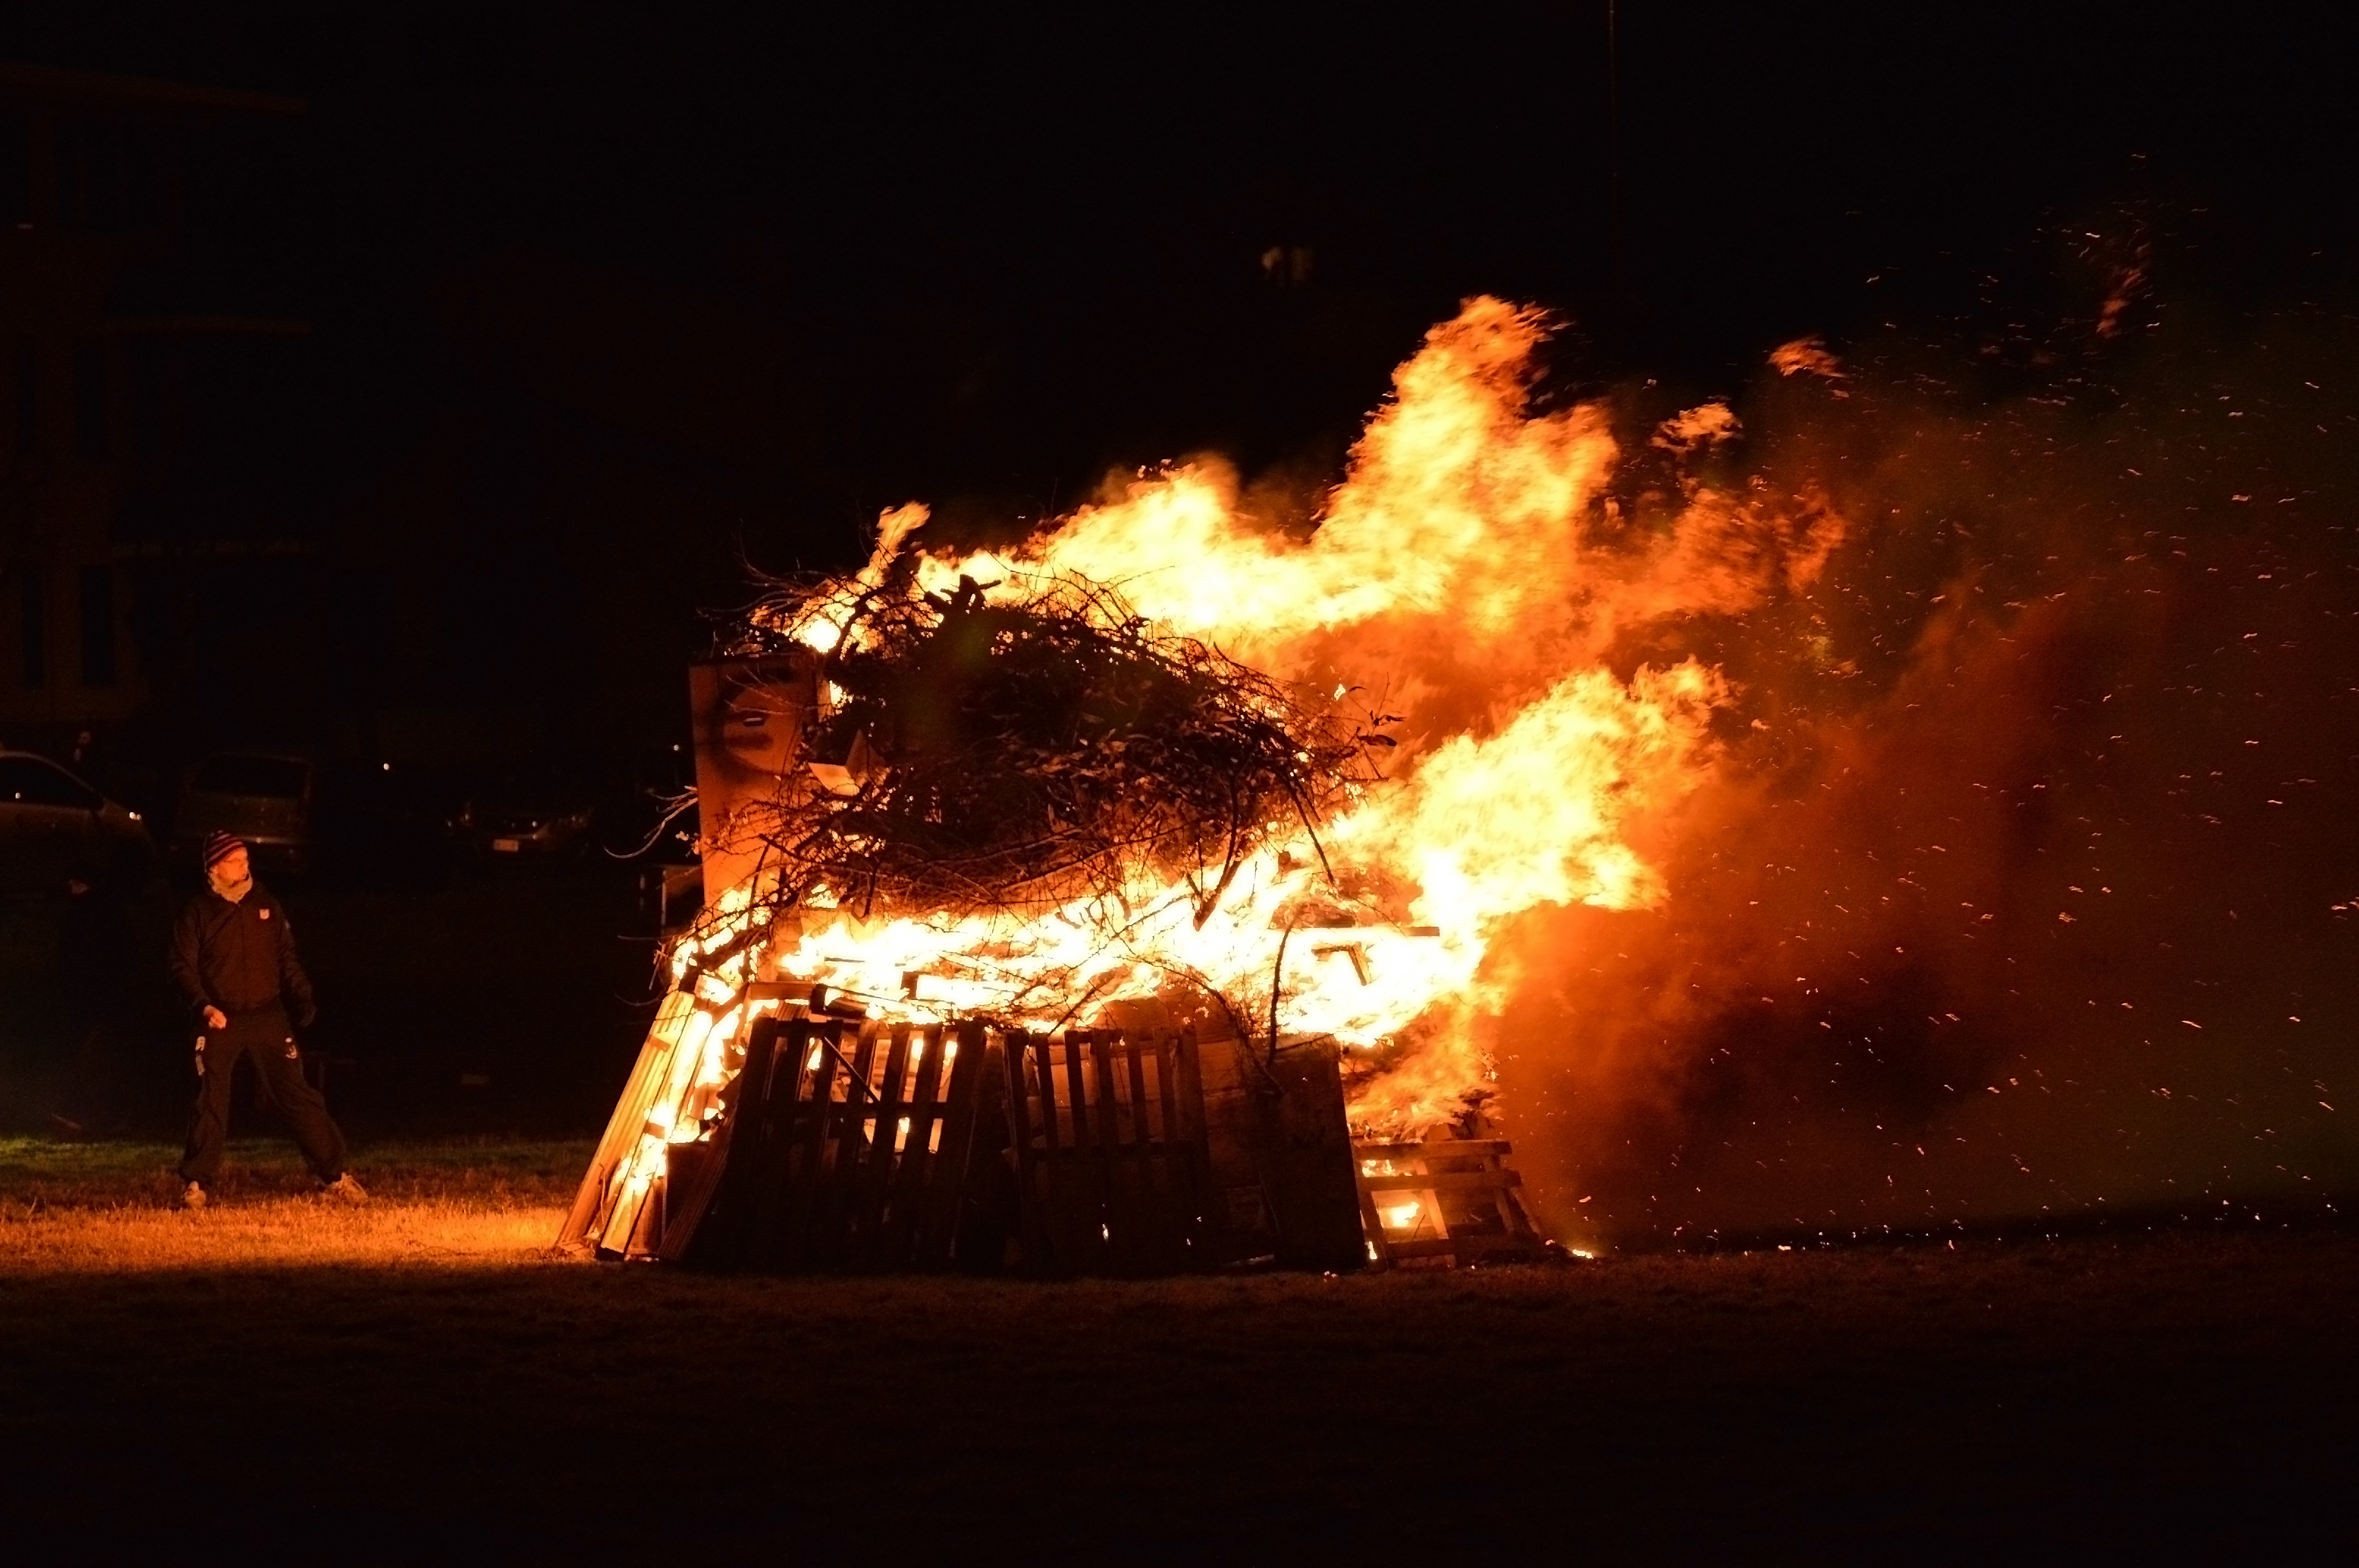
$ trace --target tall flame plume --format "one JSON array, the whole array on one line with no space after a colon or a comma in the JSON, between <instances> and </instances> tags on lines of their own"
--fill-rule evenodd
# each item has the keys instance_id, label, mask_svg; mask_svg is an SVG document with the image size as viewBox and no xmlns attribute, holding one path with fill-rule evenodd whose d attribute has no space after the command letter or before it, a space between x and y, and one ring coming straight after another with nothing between
<instances>
[{"instance_id":1,"label":"tall flame plume","mask_svg":"<svg viewBox=\"0 0 2359 1568\"><path fill-rule=\"evenodd\" d=\"M725 1044L752 1014L741 996L756 977L824 983L913 1019L983 1012L1042 1028L1085 1021L1112 1004L1163 999L1248 1039L1331 1038L1360 1059L1352 1115L1364 1129L1414 1134L1486 1091L1485 1040L1514 983L1488 961L1495 936L1538 906L1649 907L1666 895L1665 879L1638 847L1691 791L1717 755L1711 726L1732 695L1721 673L1694 659L1615 674L1604 656L1634 627L1704 610L1727 611L1809 579L1841 536L1843 522L1824 506L1777 512L1683 480L1683 503L1669 524L1635 525L1605 496L1621 454L1602 406L1540 407L1535 393L1549 323L1538 312L1480 297L1430 333L1352 452L1346 474L1306 529L1247 514L1234 473L1209 460L1147 472L1014 549L970 554L911 552L926 512L914 504L885 514L868 568L831 587L792 631L821 654L859 633L843 608L900 579L916 593L1066 574L1111 586L1157 626L1213 645L1313 700L1371 717L1388 707L1405 720L1386 771L1325 821L1275 825L1207 911L1187 867L1038 914L835 909L825 888L783 921L751 883L724 892L671 957L679 989L658 1028L680 1039L649 1145L688 1138L729 1065ZM1734 432L1734 416L1712 404L1667 424L1653 444L1682 461Z\"/></svg>"}]
</instances>

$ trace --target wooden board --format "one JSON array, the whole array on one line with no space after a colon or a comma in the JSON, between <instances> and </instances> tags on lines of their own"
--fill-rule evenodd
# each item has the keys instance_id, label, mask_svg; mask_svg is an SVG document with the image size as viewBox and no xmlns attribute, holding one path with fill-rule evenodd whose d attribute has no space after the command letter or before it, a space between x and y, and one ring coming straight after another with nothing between
<instances>
[{"instance_id":1,"label":"wooden board","mask_svg":"<svg viewBox=\"0 0 2359 1568\"><path fill-rule=\"evenodd\" d=\"M1505 1140L1430 1139L1420 1142L1365 1142L1355 1145L1353 1167L1368 1252L1377 1267L1432 1262L1455 1266L1510 1259L1533 1260L1546 1255L1546 1246L1517 1196L1522 1176L1503 1163L1510 1147ZM1380 1195L1411 1195L1418 1202L1418 1224L1406 1228L1385 1225Z\"/></svg>"},{"instance_id":2,"label":"wooden board","mask_svg":"<svg viewBox=\"0 0 2359 1568\"><path fill-rule=\"evenodd\" d=\"M983 1030L800 1018L759 1032L724 1116L727 1148L707 1211L672 1256L700 1267L777 1272L940 1269L954 1261L959 1214L985 1043Z\"/></svg>"},{"instance_id":3,"label":"wooden board","mask_svg":"<svg viewBox=\"0 0 2359 1568\"><path fill-rule=\"evenodd\" d=\"M635 1239L644 1241L647 1230L640 1209L650 1202L660 1203L660 1181L633 1192L618 1182L619 1171L641 1149L650 1109L673 1071L679 1037L694 1010L693 998L675 990L665 998L591 1162L555 1244L562 1250L594 1250L605 1256L631 1256Z\"/></svg>"},{"instance_id":4,"label":"wooden board","mask_svg":"<svg viewBox=\"0 0 2359 1568\"><path fill-rule=\"evenodd\" d=\"M1177 1272L1202 1266L1202 1238L1211 1195L1204 1185L1201 1098L1192 1105L1194 1039L1185 1033L1108 1029L1009 1038L1008 1113L1020 1186L1023 1249L1027 1269L1043 1273L1140 1275Z\"/></svg>"}]
</instances>

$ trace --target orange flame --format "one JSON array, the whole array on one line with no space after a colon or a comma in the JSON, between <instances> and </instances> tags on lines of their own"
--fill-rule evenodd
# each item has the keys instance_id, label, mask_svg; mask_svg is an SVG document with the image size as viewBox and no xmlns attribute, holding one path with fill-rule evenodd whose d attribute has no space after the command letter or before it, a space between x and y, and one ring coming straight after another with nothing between
<instances>
[{"instance_id":1,"label":"orange flame","mask_svg":"<svg viewBox=\"0 0 2359 1568\"><path fill-rule=\"evenodd\" d=\"M1481 1040L1508 988L1484 963L1495 933L1527 909L1575 903L1626 910L1659 903L1666 887L1633 841L1688 795L1714 757L1708 725L1731 694L1719 673L1694 661L1617 677L1602 661L1616 636L1665 616L1739 609L1815 577L1843 529L1823 503L1788 511L1684 481L1680 512L1663 527L1635 529L1604 495L1620 457L1603 409L1589 404L1540 412L1531 395L1547 324L1538 313L1482 297L1430 333L1353 452L1347 474L1306 536L1242 514L1234 476L1214 463L1166 469L1010 552L917 557L921 589L1054 570L1114 584L1142 614L1343 703L1371 688L1408 719L1396 774L1318 833L1300 828L1250 860L1210 918L1201 920L1185 879L1135 883L1117 899L1071 905L1038 921L947 914L867 922L819 908L759 948L732 945L757 911L749 889L732 890L673 958L677 976L724 948L737 955L698 981L716 993L699 1009L725 1012L756 973L834 985L910 1017L982 1011L1053 1027L1116 1001L1171 995L1175 979L1217 1002L1238 1033L1328 1036L1357 1051L1386 1048L1390 1069L1359 1092L1353 1112L1365 1125L1408 1132L1445 1116L1486 1079ZM1735 433L1728 410L1712 404L1670 422L1652 443L1681 461ZM913 505L884 515L875 556L844 594L875 589L925 518ZM719 1069L683 1033L677 1052L682 1098ZM821 618L801 633L823 652L842 636ZM677 1098L665 1138L687 1126Z\"/></svg>"}]
</instances>

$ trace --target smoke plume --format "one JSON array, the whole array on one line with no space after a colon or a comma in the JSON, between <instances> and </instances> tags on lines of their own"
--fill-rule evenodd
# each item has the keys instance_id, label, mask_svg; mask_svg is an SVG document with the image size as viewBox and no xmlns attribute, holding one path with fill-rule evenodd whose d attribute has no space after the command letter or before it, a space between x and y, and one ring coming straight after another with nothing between
<instances>
[{"instance_id":1,"label":"smoke plume","mask_svg":"<svg viewBox=\"0 0 2359 1568\"><path fill-rule=\"evenodd\" d=\"M1783 350L1726 421L1671 421L1631 394L1617 414L1625 461L1607 503L1640 531L1693 514L1700 470L1724 498L1826 547L1799 553L1767 598L1635 621L1604 652L1618 675L1695 656L1730 683L1710 767L1676 810L1638 825L1633 841L1669 890L1652 909L1549 908L1521 916L1492 954L1516 987L1495 1043L1504 1119L1559 1234L1642 1245L1787 1231L1846 1236L2067 1215L2329 1208L2359 1173L2352 957L2359 909L2359 550L2353 546L2354 319L2318 308L2177 327L2123 346L2114 308L2078 342L2049 345L2001 393L1974 361L1895 339L1838 354L1815 342Z\"/></svg>"}]
</instances>

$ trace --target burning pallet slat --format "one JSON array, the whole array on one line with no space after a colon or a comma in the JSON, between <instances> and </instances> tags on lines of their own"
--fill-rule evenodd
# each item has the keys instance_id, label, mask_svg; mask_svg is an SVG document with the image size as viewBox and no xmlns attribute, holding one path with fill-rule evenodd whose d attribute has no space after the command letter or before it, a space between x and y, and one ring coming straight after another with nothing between
<instances>
[{"instance_id":1,"label":"burning pallet slat","mask_svg":"<svg viewBox=\"0 0 2359 1568\"><path fill-rule=\"evenodd\" d=\"M717 1159L705 1161L712 1173L701 1202L692 1208L683 1200L667 1229L660 1255L675 1261L685 1256L692 1240L701 1236L708 1246L723 1242L739 1245L756 1219L748 1204L716 1217L711 1211L711 1199L723 1184L743 1187L747 1184L746 1171L761 1162L768 1151L771 1124L768 1099L781 1022L774 1017L756 1021L746 1046L745 1064L734 1085L731 1135ZM678 1173L679 1151L672 1151L673 1175Z\"/></svg>"},{"instance_id":2,"label":"burning pallet slat","mask_svg":"<svg viewBox=\"0 0 2359 1568\"><path fill-rule=\"evenodd\" d=\"M1506 1140L1430 1139L1417 1142L1363 1142L1353 1145L1355 1176L1371 1261L1381 1267L1426 1262L1462 1266L1483 1261L1533 1260L1547 1255L1547 1246L1516 1195L1522 1176L1503 1162L1512 1149Z\"/></svg>"},{"instance_id":3,"label":"burning pallet slat","mask_svg":"<svg viewBox=\"0 0 2359 1568\"><path fill-rule=\"evenodd\" d=\"M652 1127L647 1118L676 1070L681 1039L692 1010L690 997L676 991L666 998L593 1158L561 1234L562 1244L587 1246L606 1256L647 1256L646 1234L658 1215L648 1212L651 1202L660 1209L660 1187L639 1169L651 1138L661 1140L669 1130Z\"/></svg>"}]
</instances>

